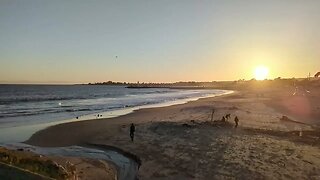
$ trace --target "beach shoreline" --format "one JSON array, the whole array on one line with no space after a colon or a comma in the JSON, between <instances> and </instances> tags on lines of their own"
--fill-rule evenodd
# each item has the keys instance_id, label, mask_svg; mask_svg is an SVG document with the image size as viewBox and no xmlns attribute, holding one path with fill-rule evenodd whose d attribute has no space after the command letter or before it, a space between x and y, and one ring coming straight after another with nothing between
<instances>
[{"instance_id":1,"label":"beach shoreline","mask_svg":"<svg viewBox=\"0 0 320 180\"><path fill-rule=\"evenodd\" d=\"M130 111L123 110L123 112L118 113L114 113L111 117L119 117L121 116L130 114L140 110L147 109L152 109L162 107L166 107L184 104L206 98L210 98L220 96L225 96L229 94L233 93L233 91L225 91L225 92L217 94L213 94L205 97L200 97L184 99L179 100L171 102L154 104L151 105L141 106L135 108ZM138 157L131 153L116 147L117 146L109 146L98 144L77 144L82 146L83 147L89 147L99 149L107 150L116 152L125 156L133 161L134 161L140 166L141 161ZM88 121L97 120L97 121L110 119L111 118L109 117L104 114L104 117L108 117L109 118L100 119L102 118L96 119L78 120L71 122L65 122L68 123L75 123L83 121ZM58 122L57 124L53 123L51 125L47 127L43 126L44 128L39 130L41 131L45 130L47 128L53 127L57 125L62 125L66 123L62 123ZM61 158L64 159L68 159L70 158L62 154L60 154ZM120 170L118 173L122 173L117 175L120 177L124 175L123 174ZM111 161L107 161L106 163L111 163L113 166L115 163ZM25 146L21 146L22 149L27 148L28 150L28 146L24 147ZM128 174L132 175L134 174L133 170ZM64 147L67 149L71 147L72 146L67 146L69 147ZM134 165L132 165L131 169L134 169ZM37 149L35 146L33 147ZM43 154L41 155L45 155L45 153ZM22 145L21 143L19 146ZM120 167L115 166L118 168Z\"/></svg>"},{"instance_id":2,"label":"beach shoreline","mask_svg":"<svg viewBox=\"0 0 320 180\"><path fill-rule=\"evenodd\" d=\"M273 100L280 97L288 99L290 93L282 90L278 92L265 92L263 97L257 96L256 92L244 91L238 91L233 94L210 98L205 98L183 104L156 108L141 109L125 115L109 119L103 119L68 123L50 127L34 134L26 143L38 146L50 147L92 144L122 149L133 154L141 159L141 167L138 174L139 179L156 179L160 177L181 178L191 179L196 178L205 179L212 176L216 179L230 177L238 177L237 170L246 171L246 176L254 178L269 178L273 177L284 178L286 177L278 174L278 169L270 166L269 156L279 160L279 167L286 165L290 167L284 174L289 177L298 177L302 179L318 177L320 161L319 151L319 126L316 122L312 123L304 119L300 119L301 115L297 116L292 113L287 113L282 108L277 108L279 104ZM216 110L212 119L216 122L220 121L222 116L230 113L232 119L228 119L226 127L210 122L212 109ZM135 123L137 131L134 144L129 139L129 127L130 123ZM202 164L207 164L209 168L213 164L218 164L219 168L213 166L215 174L204 169L208 168ZM233 119L237 115L240 120L240 127L235 129ZM196 167L202 172L194 172L193 162L197 162ZM303 171L309 171L309 174L299 175ZM289 119L282 120L283 115ZM246 145L253 146L249 150ZM216 152L220 147L222 151ZM269 173L268 177L263 173ZM270 104L270 101L277 105ZM226 169L231 172L226 173ZM236 170L229 169L234 167Z\"/></svg>"},{"instance_id":3,"label":"beach shoreline","mask_svg":"<svg viewBox=\"0 0 320 180\"><path fill-rule=\"evenodd\" d=\"M195 101L199 99L219 96L232 93L234 92L231 90L215 90L211 93L207 92L207 95L202 94L199 96L179 99L156 103L152 104L148 104L131 107L124 107L120 109L105 111L97 113L92 113L80 116L75 116L72 118L61 120L45 122L38 123L21 126L16 125L12 127L1 127L0 136L0 142L7 143L17 142L21 142L25 141L31 137L35 133L42 130L52 126L73 122L85 121L92 120L102 120L112 118L129 114L140 109L154 108L163 107L187 103L191 101Z\"/></svg>"},{"instance_id":4,"label":"beach shoreline","mask_svg":"<svg viewBox=\"0 0 320 180\"><path fill-rule=\"evenodd\" d=\"M183 100L182 102L177 101L168 103L169 104L165 103L161 104L162 103L150 105L138 107L135 109L131 111L124 113L122 113L109 117L98 118L81 120L69 122L65 122L57 124L52 125L45 128L41 129L33 134L29 139L23 142L27 144L32 143L29 145L33 145L34 140L31 140L33 136L36 136L39 132L43 132L54 127L72 126L77 124L79 123L83 123L85 124L91 122L95 123L104 122L108 124L114 125L115 124L117 125L125 123L126 125L126 121L122 122L124 118L126 120L132 116L134 117L136 116L140 116L140 114L146 112L151 114L152 112L149 111L156 111L160 109L164 109L168 108L169 109L172 107L178 107L182 105L182 106L188 104L197 103L203 101L209 101L213 99L222 97L223 98L230 96L235 95L239 92L235 91L231 91L230 89L230 92L225 94L214 95L211 97L201 97L194 99ZM136 123L149 122L147 121L140 121L132 120ZM38 145L41 146L46 147L42 145L44 144ZM59 146L54 146L57 147Z\"/></svg>"}]
</instances>

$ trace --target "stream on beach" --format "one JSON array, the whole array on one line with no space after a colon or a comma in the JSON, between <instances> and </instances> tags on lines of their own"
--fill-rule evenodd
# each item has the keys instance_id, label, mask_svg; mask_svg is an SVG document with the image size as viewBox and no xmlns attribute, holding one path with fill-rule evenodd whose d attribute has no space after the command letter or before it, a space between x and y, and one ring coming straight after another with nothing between
<instances>
[{"instance_id":1,"label":"stream on beach","mask_svg":"<svg viewBox=\"0 0 320 180\"><path fill-rule=\"evenodd\" d=\"M38 147L25 144L21 143L8 143L6 144L0 144L0 146L5 147L9 149L23 149L26 151L30 151L39 154L49 156L56 156L77 157L88 158L102 160L115 164L118 172L117 176L119 180L136 180L136 175L138 171L139 165L136 161L126 156L119 152L112 150L104 149L103 151L100 147L99 149L78 146L60 147Z\"/></svg>"}]
</instances>

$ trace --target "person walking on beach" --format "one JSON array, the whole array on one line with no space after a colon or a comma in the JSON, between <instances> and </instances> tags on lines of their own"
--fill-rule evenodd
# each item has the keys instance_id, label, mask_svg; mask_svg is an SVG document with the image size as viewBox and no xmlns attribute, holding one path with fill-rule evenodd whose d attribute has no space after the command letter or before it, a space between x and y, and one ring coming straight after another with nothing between
<instances>
[{"instance_id":1,"label":"person walking on beach","mask_svg":"<svg viewBox=\"0 0 320 180\"><path fill-rule=\"evenodd\" d=\"M235 122L235 128L239 127L238 126L238 124L239 120L237 116L236 116L234 120Z\"/></svg>"},{"instance_id":2,"label":"person walking on beach","mask_svg":"<svg viewBox=\"0 0 320 180\"><path fill-rule=\"evenodd\" d=\"M136 126L132 123L130 127L130 136L133 143L134 137L135 127Z\"/></svg>"}]
</instances>

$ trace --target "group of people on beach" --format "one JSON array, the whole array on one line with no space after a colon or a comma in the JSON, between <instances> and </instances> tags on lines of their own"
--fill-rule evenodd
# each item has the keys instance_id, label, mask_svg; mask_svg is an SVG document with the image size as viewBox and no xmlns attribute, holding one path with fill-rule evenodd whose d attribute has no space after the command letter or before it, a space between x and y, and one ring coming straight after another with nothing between
<instances>
[{"instance_id":1,"label":"group of people on beach","mask_svg":"<svg viewBox=\"0 0 320 180\"><path fill-rule=\"evenodd\" d=\"M222 117L221 121L224 122L225 122L229 119L231 118L231 114L226 114L226 115ZM239 127L238 126L239 120L238 116L235 116L234 120L235 124L235 128Z\"/></svg>"},{"instance_id":2,"label":"group of people on beach","mask_svg":"<svg viewBox=\"0 0 320 180\"><path fill-rule=\"evenodd\" d=\"M226 114L226 115L222 117L221 121L224 122L225 122L229 119L231 118L231 114L229 113L230 114ZM236 115L234 119L235 124L235 128L237 128L238 127L239 119ZM215 109L212 109L211 120L212 121L213 121L214 113L215 113Z\"/></svg>"},{"instance_id":3,"label":"group of people on beach","mask_svg":"<svg viewBox=\"0 0 320 180\"><path fill-rule=\"evenodd\" d=\"M102 117L102 115L100 114L98 114L93 116L96 116L96 118ZM79 119L79 116L76 116L76 119Z\"/></svg>"},{"instance_id":4,"label":"group of people on beach","mask_svg":"<svg viewBox=\"0 0 320 180\"><path fill-rule=\"evenodd\" d=\"M130 136L132 143L134 140L135 126L132 122L130 128ZM231 118L231 114L226 114L226 115L222 117L221 121L225 122L229 119ZM237 128L239 123L239 119L238 116L235 116L234 120L235 124L235 128Z\"/></svg>"}]
</instances>

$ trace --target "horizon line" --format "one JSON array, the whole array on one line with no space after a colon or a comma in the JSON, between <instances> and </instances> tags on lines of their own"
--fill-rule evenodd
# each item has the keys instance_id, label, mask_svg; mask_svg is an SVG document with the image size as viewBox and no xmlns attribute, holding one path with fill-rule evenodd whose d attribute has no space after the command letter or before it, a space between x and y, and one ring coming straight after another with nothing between
<instances>
[{"instance_id":1,"label":"horizon line","mask_svg":"<svg viewBox=\"0 0 320 180\"><path fill-rule=\"evenodd\" d=\"M109 81L93 82L80 83L68 82L51 82L53 83L47 82L0 82L0 85L88 85L89 83L93 84L98 83L102 83L110 81L108 80ZM195 81L191 80L185 81L165 82L148 82L138 81L134 82L120 81L111 81L114 83L125 83L134 84L139 82L140 83L144 83L148 84L152 83L159 84L171 84L181 82L194 82L199 83L218 82L229 82L242 80L247 81L253 80L256 78L251 78L253 79L247 79L229 80L221 80L203 81ZM305 77L292 77L288 78L286 77L282 78L281 76L281 79L308 79ZM268 79L268 78L264 80L273 80L278 78ZM262 81L264 81L263 79Z\"/></svg>"}]
</instances>

